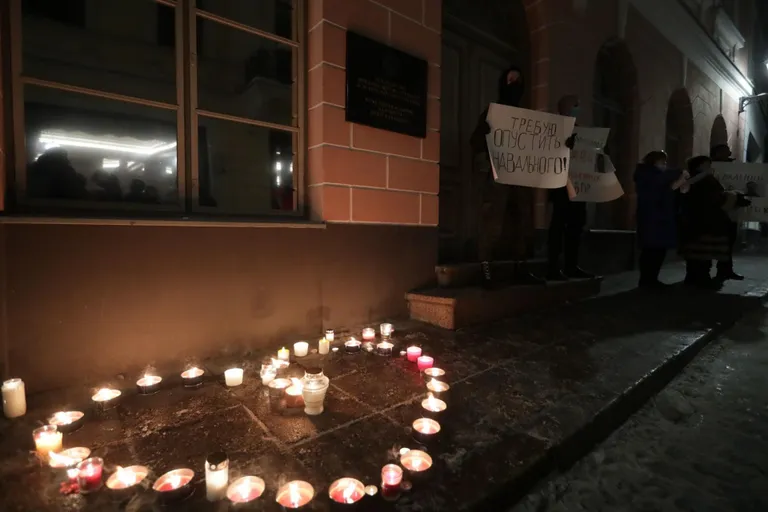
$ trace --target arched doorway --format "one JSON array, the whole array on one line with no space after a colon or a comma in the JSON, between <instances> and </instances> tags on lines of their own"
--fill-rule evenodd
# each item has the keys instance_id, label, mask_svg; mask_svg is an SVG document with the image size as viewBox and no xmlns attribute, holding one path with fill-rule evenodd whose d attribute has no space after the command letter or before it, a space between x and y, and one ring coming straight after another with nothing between
<instances>
[{"instance_id":1,"label":"arched doorway","mask_svg":"<svg viewBox=\"0 0 768 512\"><path fill-rule=\"evenodd\" d=\"M627 46L623 41L615 39L603 44L598 53L595 68L593 87L593 126L611 128L606 150L616 168L617 177L626 193L623 197L611 203L589 204L589 227L601 229L629 229L633 227L635 202L633 176L634 168L638 160L639 115L637 73L632 56Z\"/></svg>"},{"instance_id":2,"label":"arched doorway","mask_svg":"<svg viewBox=\"0 0 768 512\"><path fill-rule=\"evenodd\" d=\"M666 121L665 149L668 155L668 166L679 169L683 169L687 160L692 156L693 148L693 137L694 127L692 103L686 89L682 88L674 91L670 97L667 110Z\"/></svg>"},{"instance_id":3,"label":"arched doorway","mask_svg":"<svg viewBox=\"0 0 768 512\"><path fill-rule=\"evenodd\" d=\"M523 70L527 87L527 95L522 104L530 106L530 95L535 82L530 72L529 33L525 8L522 1L499 2L494 0L443 0L443 15L441 82L441 128L439 210L439 261L444 264L472 261L475 256L478 230L477 191L473 187L473 157L469 145L469 139L481 114L488 104L497 99L498 77L511 64L518 65Z\"/></svg>"},{"instance_id":4,"label":"arched doorway","mask_svg":"<svg viewBox=\"0 0 768 512\"><path fill-rule=\"evenodd\" d=\"M724 144L728 144L728 133L726 124L724 119L722 115L717 115L714 120L711 130L710 137L710 149L718 145Z\"/></svg>"}]
</instances>

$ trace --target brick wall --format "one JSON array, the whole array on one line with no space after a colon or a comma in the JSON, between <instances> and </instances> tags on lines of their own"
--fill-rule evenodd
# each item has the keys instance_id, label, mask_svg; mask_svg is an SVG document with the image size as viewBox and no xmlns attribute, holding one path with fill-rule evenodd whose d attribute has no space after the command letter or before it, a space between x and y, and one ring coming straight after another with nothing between
<instances>
[{"instance_id":1,"label":"brick wall","mask_svg":"<svg viewBox=\"0 0 768 512\"><path fill-rule=\"evenodd\" d=\"M438 223L440 92L441 0L313 0L309 2L308 97L308 175L310 212L313 219L344 223L379 223L434 226ZM351 30L429 61L428 137L422 139L345 122L345 58L347 29Z\"/></svg>"}]
</instances>

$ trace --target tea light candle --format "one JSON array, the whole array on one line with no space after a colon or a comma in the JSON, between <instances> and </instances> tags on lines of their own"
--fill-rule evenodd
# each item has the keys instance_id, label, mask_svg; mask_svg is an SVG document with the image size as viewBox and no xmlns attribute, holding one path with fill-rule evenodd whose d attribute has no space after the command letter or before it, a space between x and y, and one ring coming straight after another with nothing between
<instances>
[{"instance_id":1,"label":"tea light candle","mask_svg":"<svg viewBox=\"0 0 768 512\"><path fill-rule=\"evenodd\" d=\"M37 456L44 462L49 462L49 451L57 452L61 451L62 445L62 434L55 425L47 425L33 430L33 438L35 443Z\"/></svg>"},{"instance_id":2,"label":"tea light candle","mask_svg":"<svg viewBox=\"0 0 768 512\"><path fill-rule=\"evenodd\" d=\"M377 355L386 356L391 356L394 346L391 342L383 341L376 345Z\"/></svg>"},{"instance_id":3,"label":"tea light candle","mask_svg":"<svg viewBox=\"0 0 768 512\"><path fill-rule=\"evenodd\" d=\"M78 486L81 494L87 494L97 490L102 486L103 463L103 459L97 457L93 457L80 462L77 466L78 473L77 480Z\"/></svg>"},{"instance_id":4,"label":"tea light candle","mask_svg":"<svg viewBox=\"0 0 768 512\"><path fill-rule=\"evenodd\" d=\"M353 478L346 477L337 480L332 483L329 488L329 496L333 502L344 504L354 504L361 500L365 495L365 487L363 483L358 480Z\"/></svg>"},{"instance_id":5,"label":"tea light candle","mask_svg":"<svg viewBox=\"0 0 768 512\"><path fill-rule=\"evenodd\" d=\"M346 353L356 353L360 352L362 343L354 338L352 338L344 343Z\"/></svg>"},{"instance_id":6,"label":"tea light candle","mask_svg":"<svg viewBox=\"0 0 768 512\"><path fill-rule=\"evenodd\" d=\"M237 504L250 502L260 497L263 493L265 489L265 483L263 479L253 476L245 476L238 479L229 486L226 493L228 499L233 503Z\"/></svg>"},{"instance_id":7,"label":"tea light candle","mask_svg":"<svg viewBox=\"0 0 768 512\"><path fill-rule=\"evenodd\" d=\"M416 362L418 358L422 355L422 351L421 347L416 346L412 346L407 348L406 353L407 351L407 360L412 362Z\"/></svg>"},{"instance_id":8,"label":"tea light candle","mask_svg":"<svg viewBox=\"0 0 768 512\"><path fill-rule=\"evenodd\" d=\"M2 387L3 413L8 419L23 416L26 412L26 406L25 385L21 378L13 378L3 382Z\"/></svg>"},{"instance_id":9,"label":"tea light candle","mask_svg":"<svg viewBox=\"0 0 768 512\"><path fill-rule=\"evenodd\" d=\"M291 481L280 488L277 493L276 502L284 507L292 509L296 509L309 503L314 498L314 489L308 482L302 481Z\"/></svg>"},{"instance_id":10,"label":"tea light candle","mask_svg":"<svg viewBox=\"0 0 768 512\"><path fill-rule=\"evenodd\" d=\"M277 374L276 368L271 364L263 364L260 371L260 375L263 385L267 385L274 380Z\"/></svg>"},{"instance_id":11,"label":"tea light candle","mask_svg":"<svg viewBox=\"0 0 768 512\"><path fill-rule=\"evenodd\" d=\"M419 441L426 442L433 440L440 431L442 426L436 421L429 418L419 418L412 423L414 437Z\"/></svg>"},{"instance_id":12,"label":"tea light candle","mask_svg":"<svg viewBox=\"0 0 768 512\"><path fill-rule=\"evenodd\" d=\"M194 490L190 484L195 474L193 470L186 468L172 470L166 473L156 480L152 489L158 493L158 498L165 503L183 499L189 496Z\"/></svg>"},{"instance_id":13,"label":"tea light candle","mask_svg":"<svg viewBox=\"0 0 768 512\"><path fill-rule=\"evenodd\" d=\"M139 394L148 395L156 393L159 389L162 378L158 376L145 375L136 382L137 389Z\"/></svg>"},{"instance_id":14,"label":"tea light candle","mask_svg":"<svg viewBox=\"0 0 768 512\"><path fill-rule=\"evenodd\" d=\"M292 377L291 381L291 385L285 389L286 401L286 407L291 408L304 407L303 390L303 386L300 380Z\"/></svg>"},{"instance_id":15,"label":"tea light candle","mask_svg":"<svg viewBox=\"0 0 768 512\"><path fill-rule=\"evenodd\" d=\"M228 485L229 477L229 460L227 456L224 452L216 452L207 456L205 470L206 494L207 500L213 502L221 500L225 497Z\"/></svg>"},{"instance_id":16,"label":"tea light candle","mask_svg":"<svg viewBox=\"0 0 768 512\"><path fill-rule=\"evenodd\" d=\"M423 370L425 379L438 379L445 376L446 372L443 369L434 367L430 367Z\"/></svg>"},{"instance_id":17,"label":"tea light candle","mask_svg":"<svg viewBox=\"0 0 768 512\"><path fill-rule=\"evenodd\" d=\"M290 357L290 351L284 347L278 351L278 359L281 360L285 361L289 361Z\"/></svg>"},{"instance_id":18,"label":"tea light candle","mask_svg":"<svg viewBox=\"0 0 768 512\"><path fill-rule=\"evenodd\" d=\"M444 402L448 403L448 392L450 387L446 382L440 381L436 379L432 379L427 383L426 388L436 399L440 399Z\"/></svg>"},{"instance_id":19,"label":"tea light candle","mask_svg":"<svg viewBox=\"0 0 768 512\"><path fill-rule=\"evenodd\" d=\"M146 479L149 472L148 467L137 465L126 467L120 467L118 466L116 471L110 475L106 482L106 487L112 490L124 490L139 484Z\"/></svg>"},{"instance_id":20,"label":"tea light candle","mask_svg":"<svg viewBox=\"0 0 768 512\"><path fill-rule=\"evenodd\" d=\"M382 469L381 474L382 482L382 486L386 488L399 487L401 483L403 476L403 471L401 467L397 465L393 464L386 464Z\"/></svg>"},{"instance_id":21,"label":"tea light candle","mask_svg":"<svg viewBox=\"0 0 768 512\"><path fill-rule=\"evenodd\" d=\"M362 334L363 340L367 341L371 341L375 339L375 330L372 328L365 328L362 330Z\"/></svg>"},{"instance_id":22,"label":"tea light candle","mask_svg":"<svg viewBox=\"0 0 768 512\"><path fill-rule=\"evenodd\" d=\"M434 360L432 357L424 355L423 355L419 357L418 356L417 363L418 369L423 371L424 370L433 366Z\"/></svg>"},{"instance_id":23,"label":"tea light candle","mask_svg":"<svg viewBox=\"0 0 768 512\"><path fill-rule=\"evenodd\" d=\"M80 411L60 411L55 413L47 419L48 425L55 425L60 432L65 433L71 432L77 430L82 424L81 420L84 416L84 413Z\"/></svg>"},{"instance_id":24,"label":"tea light candle","mask_svg":"<svg viewBox=\"0 0 768 512\"><path fill-rule=\"evenodd\" d=\"M405 469L413 473L421 473L431 468L433 461L430 455L423 451L419 450L410 450L401 456L400 463Z\"/></svg>"},{"instance_id":25,"label":"tea light candle","mask_svg":"<svg viewBox=\"0 0 768 512\"><path fill-rule=\"evenodd\" d=\"M330 342L334 341L335 335L334 330L332 329L327 329L325 332L325 339L329 341Z\"/></svg>"},{"instance_id":26,"label":"tea light candle","mask_svg":"<svg viewBox=\"0 0 768 512\"><path fill-rule=\"evenodd\" d=\"M203 381L204 370L197 367L192 367L181 374L182 379L184 387L193 388L202 385Z\"/></svg>"},{"instance_id":27,"label":"tea light candle","mask_svg":"<svg viewBox=\"0 0 768 512\"><path fill-rule=\"evenodd\" d=\"M297 357L303 357L307 356L309 347L309 343L302 341L294 343L294 355Z\"/></svg>"},{"instance_id":28,"label":"tea light candle","mask_svg":"<svg viewBox=\"0 0 768 512\"><path fill-rule=\"evenodd\" d=\"M242 385L244 372L242 368L232 368L225 371L225 382L228 387L234 387Z\"/></svg>"},{"instance_id":29,"label":"tea light candle","mask_svg":"<svg viewBox=\"0 0 768 512\"><path fill-rule=\"evenodd\" d=\"M49 451L49 467L56 469L63 469L73 467L89 457L91 452L87 447L76 447L57 452Z\"/></svg>"},{"instance_id":30,"label":"tea light candle","mask_svg":"<svg viewBox=\"0 0 768 512\"><path fill-rule=\"evenodd\" d=\"M339 351L339 347L334 347L330 350L335 353Z\"/></svg>"},{"instance_id":31,"label":"tea light candle","mask_svg":"<svg viewBox=\"0 0 768 512\"><path fill-rule=\"evenodd\" d=\"M329 353L330 349L330 342L328 339L324 338L319 340L318 345L318 353L321 355L326 355Z\"/></svg>"},{"instance_id":32,"label":"tea light candle","mask_svg":"<svg viewBox=\"0 0 768 512\"><path fill-rule=\"evenodd\" d=\"M97 393L92 396L92 401L103 410L109 409L115 405L117 400L116 399L121 395L121 391L109 388L101 388Z\"/></svg>"},{"instance_id":33,"label":"tea light candle","mask_svg":"<svg viewBox=\"0 0 768 512\"><path fill-rule=\"evenodd\" d=\"M428 398L423 400L421 403L422 408L431 413L439 413L446 410L447 406L446 402L435 397L433 393L429 393Z\"/></svg>"},{"instance_id":34,"label":"tea light candle","mask_svg":"<svg viewBox=\"0 0 768 512\"><path fill-rule=\"evenodd\" d=\"M386 339L390 338L393 332L393 325L390 323L383 323L381 324L380 325L380 333L382 337Z\"/></svg>"}]
</instances>

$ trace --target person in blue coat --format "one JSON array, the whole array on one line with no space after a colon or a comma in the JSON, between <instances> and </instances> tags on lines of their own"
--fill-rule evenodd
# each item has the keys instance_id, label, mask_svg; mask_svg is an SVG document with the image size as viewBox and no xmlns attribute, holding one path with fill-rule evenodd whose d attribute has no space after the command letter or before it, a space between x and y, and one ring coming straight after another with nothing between
<instances>
[{"instance_id":1,"label":"person in blue coat","mask_svg":"<svg viewBox=\"0 0 768 512\"><path fill-rule=\"evenodd\" d=\"M658 277L668 250L677 247L677 206L676 195L690 175L685 171L667 169L667 154L662 151L653 151L645 156L636 169L634 176L637 198L637 233L640 249L640 258L639 263L640 277L639 286L643 288L659 288L665 286Z\"/></svg>"}]
</instances>

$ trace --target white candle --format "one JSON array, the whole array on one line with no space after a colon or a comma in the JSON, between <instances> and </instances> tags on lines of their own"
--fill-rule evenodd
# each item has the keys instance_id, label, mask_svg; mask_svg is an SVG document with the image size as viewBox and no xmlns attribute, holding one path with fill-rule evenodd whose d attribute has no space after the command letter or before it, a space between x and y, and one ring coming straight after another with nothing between
<instances>
[{"instance_id":1,"label":"white candle","mask_svg":"<svg viewBox=\"0 0 768 512\"><path fill-rule=\"evenodd\" d=\"M289 361L290 357L290 353L289 350L284 347L278 351L278 359L281 360L285 361Z\"/></svg>"},{"instance_id":2,"label":"white candle","mask_svg":"<svg viewBox=\"0 0 768 512\"><path fill-rule=\"evenodd\" d=\"M206 496L208 501L217 501L225 498L229 480L228 476L229 461L224 453L216 453L212 459L206 461L206 470L205 474L206 490Z\"/></svg>"},{"instance_id":3,"label":"white candle","mask_svg":"<svg viewBox=\"0 0 768 512\"><path fill-rule=\"evenodd\" d=\"M25 383L19 378L15 378L4 381L2 387L2 394L4 415L8 418L14 418L22 416L26 413Z\"/></svg>"},{"instance_id":4,"label":"white candle","mask_svg":"<svg viewBox=\"0 0 768 512\"><path fill-rule=\"evenodd\" d=\"M330 342L334 341L335 335L334 330L332 329L327 329L325 332L325 339L326 339Z\"/></svg>"},{"instance_id":5,"label":"white candle","mask_svg":"<svg viewBox=\"0 0 768 512\"><path fill-rule=\"evenodd\" d=\"M294 353L296 357L303 357L307 356L309 347L308 343L303 341L298 342L294 343Z\"/></svg>"},{"instance_id":6,"label":"white candle","mask_svg":"<svg viewBox=\"0 0 768 512\"><path fill-rule=\"evenodd\" d=\"M233 387L241 385L243 382L243 373L244 373L242 368L232 368L225 371L225 382L228 387Z\"/></svg>"},{"instance_id":7,"label":"white candle","mask_svg":"<svg viewBox=\"0 0 768 512\"><path fill-rule=\"evenodd\" d=\"M62 447L62 434L55 425L48 425L43 427L38 428L33 431L33 438L35 443L37 455L42 461L47 462L49 461L49 452L60 452Z\"/></svg>"},{"instance_id":8,"label":"white candle","mask_svg":"<svg viewBox=\"0 0 768 512\"><path fill-rule=\"evenodd\" d=\"M330 342L328 339L324 338L319 340L318 347L318 353L322 355L325 355L329 353L330 349Z\"/></svg>"}]
</instances>

